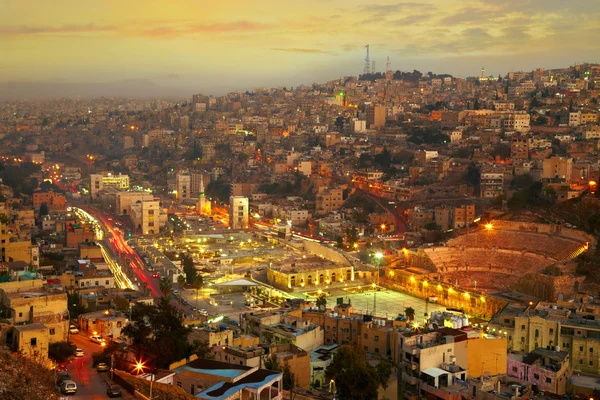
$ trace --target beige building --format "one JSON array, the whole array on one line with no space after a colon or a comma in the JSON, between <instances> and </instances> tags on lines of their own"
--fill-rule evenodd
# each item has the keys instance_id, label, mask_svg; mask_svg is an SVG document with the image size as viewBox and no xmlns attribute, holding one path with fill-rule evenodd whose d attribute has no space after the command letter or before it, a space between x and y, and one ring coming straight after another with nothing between
<instances>
[{"instance_id":1,"label":"beige building","mask_svg":"<svg viewBox=\"0 0 600 400\"><path fill-rule=\"evenodd\" d=\"M95 174L90 174L90 195L92 199L99 199L99 192L106 187L113 187L122 190L128 189L130 185L130 180L128 175L121 175L123 174L114 175L110 173L105 174L107 175Z\"/></svg>"},{"instance_id":2,"label":"beige building","mask_svg":"<svg viewBox=\"0 0 600 400\"><path fill-rule=\"evenodd\" d=\"M489 167L485 167L481 169L480 176L480 196L486 198L496 198L504 193L504 171L500 168Z\"/></svg>"},{"instance_id":3,"label":"beige building","mask_svg":"<svg viewBox=\"0 0 600 400\"><path fill-rule=\"evenodd\" d=\"M195 340L208 343L208 347L221 346L231 346L233 343L233 331L230 329L225 329L217 328L207 327L203 329L196 329L192 331L188 337L188 339L191 343Z\"/></svg>"},{"instance_id":4,"label":"beige building","mask_svg":"<svg viewBox=\"0 0 600 400\"><path fill-rule=\"evenodd\" d=\"M13 328L12 349L24 355L44 360L48 358L49 336L49 328L40 323L32 323L32 324L16 326Z\"/></svg>"},{"instance_id":5,"label":"beige building","mask_svg":"<svg viewBox=\"0 0 600 400\"><path fill-rule=\"evenodd\" d=\"M454 229L457 229L470 226L474 223L475 217L475 204L466 204L464 205L455 207L453 214L453 225Z\"/></svg>"},{"instance_id":6,"label":"beige building","mask_svg":"<svg viewBox=\"0 0 600 400\"><path fill-rule=\"evenodd\" d=\"M379 105L373 105L367 107L366 114L366 118L367 128L372 129L377 128L385 126L386 120L386 107Z\"/></svg>"},{"instance_id":7,"label":"beige building","mask_svg":"<svg viewBox=\"0 0 600 400\"><path fill-rule=\"evenodd\" d=\"M125 215L130 214L130 209L131 205L139 201L149 201L154 200L154 196L150 193L146 192L120 192L116 194L116 200L115 209L119 215L120 214Z\"/></svg>"},{"instance_id":8,"label":"beige building","mask_svg":"<svg viewBox=\"0 0 600 400\"><path fill-rule=\"evenodd\" d=\"M543 161L543 172L542 179L558 179L566 183L570 183L572 178L572 165L573 161L571 158L559 157L552 157Z\"/></svg>"},{"instance_id":9,"label":"beige building","mask_svg":"<svg viewBox=\"0 0 600 400\"><path fill-rule=\"evenodd\" d=\"M572 303L565 305L546 303L540 303L534 306L529 307L507 306L490 321L489 328L498 332L502 332L507 338L507 346L509 351L522 352L530 352L536 349L549 347L556 350L568 351L572 370L596 374L600 373L600 324L595 323L594 319L583 319L587 315L600 314L598 307L591 307L584 304L576 313L571 313Z\"/></svg>"},{"instance_id":10,"label":"beige building","mask_svg":"<svg viewBox=\"0 0 600 400\"><path fill-rule=\"evenodd\" d=\"M354 267L349 265L342 265L324 260L316 257L304 259L289 263L271 265L267 270L267 282L272 285L284 289L290 289L316 286L319 285L327 285L334 282L354 281Z\"/></svg>"},{"instance_id":11,"label":"beige building","mask_svg":"<svg viewBox=\"0 0 600 400\"><path fill-rule=\"evenodd\" d=\"M159 232L161 228L165 225L167 216L163 212L160 207L160 202L152 200L153 201L145 201L133 204L130 207L131 212L130 217L136 228L142 235L155 234Z\"/></svg>"},{"instance_id":12,"label":"beige building","mask_svg":"<svg viewBox=\"0 0 600 400\"><path fill-rule=\"evenodd\" d=\"M325 215L333 211L339 210L342 206L344 202L343 195L343 189L339 188L329 188L324 186L320 186L316 198L316 215Z\"/></svg>"},{"instance_id":13,"label":"beige building","mask_svg":"<svg viewBox=\"0 0 600 400\"><path fill-rule=\"evenodd\" d=\"M66 340L69 323L69 313L67 305L67 294L61 291L48 290L44 285L44 281L37 279L32 280L12 281L0 283L0 307L12 325L31 324L40 323L48 329L47 342L52 343Z\"/></svg>"},{"instance_id":14,"label":"beige building","mask_svg":"<svg viewBox=\"0 0 600 400\"><path fill-rule=\"evenodd\" d=\"M191 184L191 176L189 171L180 171L176 173L175 182L175 192L176 198L179 203L183 202L183 201L192 197Z\"/></svg>"},{"instance_id":15,"label":"beige building","mask_svg":"<svg viewBox=\"0 0 600 400\"><path fill-rule=\"evenodd\" d=\"M244 229L248 228L249 208L248 198L241 196L230 196L230 206L229 213L230 225L231 229Z\"/></svg>"},{"instance_id":16,"label":"beige building","mask_svg":"<svg viewBox=\"0 0 600 400\"><path fill-rule=\"evenodd\" d=\"M89 336L96 334L102 337L111 338L115 339L121 336L121 331L126 325L128 321L126 317L119 312L115 312L114 310L106 310L102 311L98 311L82 314L78 316L79 326L81 330L87 332Z\"/></svg>"}]
</instances>

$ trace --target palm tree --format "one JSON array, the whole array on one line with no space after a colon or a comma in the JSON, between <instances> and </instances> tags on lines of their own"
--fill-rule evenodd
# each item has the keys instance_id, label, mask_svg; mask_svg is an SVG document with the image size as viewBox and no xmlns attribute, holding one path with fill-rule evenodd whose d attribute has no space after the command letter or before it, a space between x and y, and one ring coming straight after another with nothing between
<instances>
[{"instance_id":1,"label":"palm tree","mask_svg":"<svg viewBox=\"0 0 600 400\"><path fill-rule=\"evenodd\" d=\"M405 314L409 321L413 321L414 319L415 314L415 310L411 307L407 307L405 310Z\"/></svg>"},{"instance_id":2,"label":"palm tree","mask_svg":"<svg viewBox=\"0 0 600 400\"><path fill-rule=\"evenodd\" d=\"M162 294L166 297L170 294L172 288L172 284L168 278L164 277L165 278L161 278L159 284L159 288Z\"/></svg>"},{"instance_id":3,"label":"palm tree","mask_svg":"<svg viewBox=\"0 0 600 400\"><path fill-rule=\"evenodd\" d=\"M180 274L177 279L177 282L179 286L180 290L185 290L186 279L185 275L181 274Z\"/></svg>"},{"instance_id":4,"label":"palm tree","mask_svg":"<svg viewBox=\"0 0 600 400\"><path fill-rule=\"evenodd\" d=\"M197 275L194 280L193 282L193 286L196 291L196 311L198 307L198 302L199 290L202 288L203 284L203 279L201 275Z\"/></svg>"}]
</instances>

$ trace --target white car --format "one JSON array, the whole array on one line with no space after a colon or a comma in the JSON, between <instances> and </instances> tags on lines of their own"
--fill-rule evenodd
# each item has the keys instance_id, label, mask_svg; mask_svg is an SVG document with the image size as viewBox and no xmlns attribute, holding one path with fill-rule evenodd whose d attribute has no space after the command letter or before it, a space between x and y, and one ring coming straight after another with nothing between
<instances>
[{"instance_id":1,"label":"white car","mask_svg":"<svg viewBox=\"0 0 600 400\"><path fill-rule=\"evenodd\" d=\"M81 349L77 348L75 354L76 357L83 357L84 355L84 351Z\"/></svg>"},{"instance_id":2,"label":"white car","mask_svg":"<svg viewBox=\"0 0 600 400\"><path fill-rule=\"evenodd\" d=\"M199 310L199 314L203 316L208 316L208 311L204 309L200 309L202 310Z\"/></svg>"},{"instance_id":3,"label":"white car","mask_svg":"<svg viewBox=\"0 0 600 400\"><path fill-rule=\"evenodd\" d=\"M98 344L102 344L106 340L99 336L91 336L90 339L93 342Z\"/></svg>"},{"instance_id":4,"label":"white car","mask_svg":"<svg viewBox=\"0 0 600 400\"><path fill-rule=\"evenodd\" d=\"M79 330L74 326L76 325L70 325L69 329L69 333L72 334L78 334L79 332Z\"/></svg>"}]
</instances>

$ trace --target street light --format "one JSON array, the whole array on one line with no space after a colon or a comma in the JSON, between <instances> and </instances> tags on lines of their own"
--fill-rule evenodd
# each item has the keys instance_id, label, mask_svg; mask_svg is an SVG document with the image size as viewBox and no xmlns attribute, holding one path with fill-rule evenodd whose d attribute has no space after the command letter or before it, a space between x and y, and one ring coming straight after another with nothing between
<instances>
[{"instance_id":1,"label":"street light","mask_svg":"<svg viewBox=\"0 0 600 400\"><path fill-rule=\"evenodd\" d=\"M489 222L484 225L484 226L486 230L491 231L493 228L493 224L490 222Z\"/></svg>"}]
</instances>

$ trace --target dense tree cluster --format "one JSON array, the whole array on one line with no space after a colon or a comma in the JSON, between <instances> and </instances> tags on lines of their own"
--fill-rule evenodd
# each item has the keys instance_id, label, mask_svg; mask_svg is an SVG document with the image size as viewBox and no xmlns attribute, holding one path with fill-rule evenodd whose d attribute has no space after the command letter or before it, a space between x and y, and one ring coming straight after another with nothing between
<instances>
[{"instance_id":1,"label":"dense tree cluster","mask_svg":"<svg viewBox=\"0 0 600 400\"><path fill-rule=\"evenodd\" d=\"M380 387L387 388L388 383L392 370L392 364L382 359L376 367L371 366L367 361L366 354L363 350L355 346L343 345L335 354L332 363L326 368L326 378L335 382L337 393L340 400L376 400L378 397L378 390Z\"/></svg>"},{"instance_id":2,"label":"dense tree cluster","mask_svg":"<svg viewBox=\"0 0 600 400\"><path fill-rule=\"evenodd\" d=\"M40 362L36 360L3 350L0 350L0 399L23 400L58 400L59 397L55 389L53 372Z\"/></svg>"}]
</instances>

